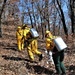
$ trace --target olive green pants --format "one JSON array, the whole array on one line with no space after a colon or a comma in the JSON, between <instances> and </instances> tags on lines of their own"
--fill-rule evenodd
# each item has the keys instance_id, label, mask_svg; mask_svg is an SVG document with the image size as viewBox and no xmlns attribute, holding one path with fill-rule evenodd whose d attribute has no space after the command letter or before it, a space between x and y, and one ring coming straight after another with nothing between
<instances>
[{"instance_id":1,"label":"olive green pants","mask_svg":"<svg viewBox=\"0 0 75 75\"><path fill-rule=\"evenodd\" d=\"M53 56L53 60L55 65L55 68L58 74L62 74L66 73L66 69L63 62L64 58L64 50L61 51L56 53L51 56Z\"/></svg>"}]
</instances>

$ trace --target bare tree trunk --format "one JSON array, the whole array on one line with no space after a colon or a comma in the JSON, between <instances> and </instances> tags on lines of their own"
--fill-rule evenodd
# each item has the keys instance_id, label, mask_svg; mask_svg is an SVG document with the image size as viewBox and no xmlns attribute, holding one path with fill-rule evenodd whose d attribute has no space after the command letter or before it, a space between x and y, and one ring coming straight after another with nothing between
<instances>
[{"instance_id":1,"label":"bare tree trunk","mask_svg":"<svg viewBox=\"0 0 75 75\"><path fill-rule=\"evenodd\" d=\"M42 34L42 40L44 37L44 30L42 22L42 18L41 17L41 22Z\"/></svg>"},{"instance_id":2,"label":"bare tree trunk","mask_svg":"<svg viewBox=\"0 0 75 75\"><path fill-rule=\"evenodd\" d=\"M32 4L32 12L34 20L34 23L37 31L37 29L36 22L34 10L33 6L33 2Z\"/></svg>"},{"instance_id":3,"label":"bare tree trunk","mask_svg":"<svg viewBox=\"0 0 75 75\"><path fill-rule=\"evenodd\" d=\"M50 16L48 10L48 4L49 0L45 0L45 9L44 14L44 18L47 22L48 26L48 30L50 30L50 28L49 17Z\"/></svg>"},{"instance_id":4,"label":"bare tree trunk","mask_svg":"<svg viewBox=\"0 0 75 75\"><path fill-rule=\"evenodd\" d=\"M31 15L30 10L28 7L28 12L30 19L32 27L33 28L34 28Z\"/></svg>"},{"instance_id":5,"label":"bare tree trunk","mask_svg":"<svg viewBox=\"0 0 75 75\"><path fill-rule=\"evenodd\" d=\"M68 30L66 26L64 14L60 4L58 0L57 1L57 3L59 7L61 14L61 19L62 21L65 34L68 35Z\"/></svg>"},{"instance_id":6,"label":"bare tree trunk","mask_svg":"<svg viewBox=\"0 0 75 75\"><path fill-rule=\"evenodd\" d=\"M44 33L43 24L43 20L42 11L39 6L39 3L37 6L40 16L41 21L41 25L42 35L42 40L44 37ZM43 9L43 8L42 7L42 9Z\"/></svg>"},{"instance_id":7,"label":"bare tree trunk","mask_svg":"<svg viewBox=\"0 0 75 75\"><path fill-rule=\"evenodd\" d=\"M4 0L2 8L0 14L0 37L2 37L2 33L1 26L1 19L4 8L7 0Z\"/></svg>"},{"instance_id":8,"label":"bare tree trunk","mask_svg":"<svg viewBox=\"0 0 75 75\"><path fill-rule=\"evenodd\" d=\"M75 10L74 3L75 5L74 1L75 2L74 0L70 0L70 16L72 24L72 33L74 34L75 33L75 29L74 20L75 15L74 14L74 8Z\"/></svg>"}]
</instances>

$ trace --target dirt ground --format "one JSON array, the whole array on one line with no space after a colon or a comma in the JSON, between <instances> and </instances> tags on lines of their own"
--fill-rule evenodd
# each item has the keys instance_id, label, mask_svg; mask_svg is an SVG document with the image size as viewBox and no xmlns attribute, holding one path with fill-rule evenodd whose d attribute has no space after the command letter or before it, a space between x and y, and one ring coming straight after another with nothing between
<instances>
[{"instance_id":1,"label":"dirt ground","mask_svg":"<svg viewBox=\"0 0 75 75\"><path fill-rule=\"evenodd\" d=\"M15 26L9 26L9 27L5 25L4 27L3 25L2 32L3 36L4 37L0 38L0 75L53 75L53 74L55 71L54 65L51 65L51 63L47 63L48 59L47 54L45 52L45 44L44 40L42 40L38 39L38 44L39 42L38 47L38 48L43 54L43 60L39 62L38 58L39 57L35 56L35 62L30 61L28 57L27 51L25 48L23 51L19 52L17 49L17 47L15 35ZM66 67L67 73L67 75L75 75L75 48L74 37L72 41L67 41L68 48L65 50L65 56L64 63Z\"/></svg>"}]
</instances>

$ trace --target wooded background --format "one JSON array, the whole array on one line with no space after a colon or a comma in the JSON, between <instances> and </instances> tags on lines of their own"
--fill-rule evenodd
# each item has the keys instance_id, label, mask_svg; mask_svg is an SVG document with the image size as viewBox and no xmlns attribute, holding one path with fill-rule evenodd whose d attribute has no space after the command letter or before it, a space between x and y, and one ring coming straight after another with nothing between
<instances>
[{"instance_id":1,"label":"wooded background","mask_svg":"<svg viewBox=\"0 0 75 75\"><path fill-rule=\"evenodd\" d=\"M54 35L61 36L67 45L67 49L65 49L65 54L64 63L66 67L66 69L67 75L75 75L75 0L0 0L0 75L53 75L53 74L55 71L54 65L48 64L47 63L48 59L48 55L46 54L45 47L46 47L45 40L45 32L46 30L50 30ZM16 34L17 26L22 26L22 24L26 24L34 28L38 31L40 36L39 35L38 42L38 50L42 52L44 56L42 60L42 61L39 62L38 58L39 57L35 56L35 62L31 62L29 59L27 50L26 48L20 52L18 51L17 46Z\"/></svg>"},{"instance_id":2,"label":"wooded background","mask_svg":"<svg viewBox=\"0 0 75 75\"><path fill-rule=\"evenodd\" d=\"M2 26L4 25L8 25L9 23L12 28L12 25L15 25L15 29L14 29L15 31L18 25L27 24L32 26L32 28L36 28L39 33L41 34L41 38L43 39L45 35L44 34L46 30L50 30L54 35L66 35L68 38L68 34L69 35L73 36L71 35L75 34L75 0L62 0L64 1L60 0L0 0L0 37L2 37Z\"/></svg>"}]
</instances>

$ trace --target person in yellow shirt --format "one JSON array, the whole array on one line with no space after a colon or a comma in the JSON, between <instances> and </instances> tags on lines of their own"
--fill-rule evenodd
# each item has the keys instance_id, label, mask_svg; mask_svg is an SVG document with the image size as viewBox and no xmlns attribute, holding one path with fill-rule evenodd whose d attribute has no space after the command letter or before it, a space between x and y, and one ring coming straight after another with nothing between
<instances>
[{"instance_id":1,"label":"person in yellow shirt","mask_svg":"<svg viewBox=\"0 0 75 75\"><path fill-rule=\"evenodd\" d=\"M18 26L16 33L16 36L18 49L20 51L24 49L24 39L22 39L23 37L23 31L21 27L22 26Z\"/></svg>"},{"instance_id":2,"label":"person in yellow shirt","mask_svg":"<svg viewBox=\"0 0 75 75\"><path fill-rule=\"evenodd\" d=\"M22 27L23 33L24 45L25 49L27 47L28 41L26 38L27 33L30 31L30 27L29 27L25 24L24 23Z\"/></svg>"},{"instance_id":3,"label":"person in yellow shirt","mask_svg":"<svg viewBox=\"0 0 75 75\"><path fill-rule=\"evenodd\" d=\"M51 39L53 38L53 37L50 31L47 30L46 33L45 38L46 36L46 41L45 39L46 44L46 48L47 52L46 53L48 54L48 58L49 60L47 61L52 63L50 64L54 64L52 56L52 51L50 51L54 48L54 44Z\"/></svg>"},{"instance_id":4,"label":"person in yellow shirt","mask_svg":"<svg viewBox=\"0 0 75 75\"><path fill-rule=\"evenodd\" d=\"M46 36L46 49L49 51L53 49L54 45L53 41L51 40L55 37L51 34L51 32L47 30L46 33L45 38Z\"/></svg>"},{"instance_id":5,"label":"person in yellow shirt","mask_svg":"<svg viewBox=\"0 0 75 75\"><path fill-rule=\"evenodd\" d=\"M64 58L64 50L60 51L59 52L55 45L53 41L53 39L54 39L58 36L53 36L50 31L46 31L46 36L45 34L46 40L46 47L49 53L50 49L52 51L52 55L55 67L56 71L55 75L66 75L66 69L63 62Z\"/></svg>"},{"instance_id":6,"label":"person in yellow shirt","mask_svg":"<svg viewBox=\"0 0 75 75\"><path fill-rule=\"evenodd\" d=\"M22 27L23 31L23 34L26 39L26 35L30 30L30 28L25 24L24 23Z\"/></svg>"},{"instance_id":7,"label":"person in yellow shirt","mask_svg":"<svg viewBox=\"0 0 75 75\"><path fill-rule=\"evenodd\" d=\"M30 32L26 35L28 36L26 37L28 41L27 51L29 56L30 60L34 61L34 54L38 55L39 57L39 61L43 60L42 59L42 54L38 49L38 45L37 38L33 38Z\"/></svg>"}]
</instances>

